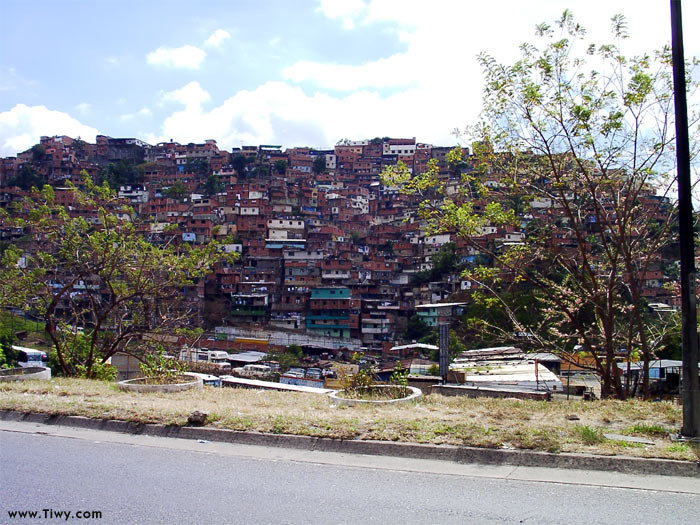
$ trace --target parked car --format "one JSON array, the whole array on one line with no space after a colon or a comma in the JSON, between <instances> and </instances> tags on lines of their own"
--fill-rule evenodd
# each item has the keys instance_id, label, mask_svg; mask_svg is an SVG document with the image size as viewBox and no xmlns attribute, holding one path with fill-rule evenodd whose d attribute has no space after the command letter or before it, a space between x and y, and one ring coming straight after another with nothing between
<instances>
[{"instance_id":1,"label":"parked car","mask_svg":"<svg viewBox=\"0 0 700 525\"><path fill-rule=\"evenodd\" d=\"M309 368L306 373L306 377L314 379L320 379L322 376L322 370L319 368Z\"/></svg>"}]
</instances>

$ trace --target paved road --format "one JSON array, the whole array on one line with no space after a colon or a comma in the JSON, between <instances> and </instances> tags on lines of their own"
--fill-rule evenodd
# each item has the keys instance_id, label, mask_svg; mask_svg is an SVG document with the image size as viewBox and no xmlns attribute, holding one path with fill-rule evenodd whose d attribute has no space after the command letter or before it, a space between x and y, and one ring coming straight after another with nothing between
<instances>
[{"instance_id":1,"label":"paved road","mask_svg":"<svg viewBox=\"0 0 700 525\"><path fill-rule=\"evenodd\" d=\"M290 450L132 435L20 423L0 422L0 523L66 523L64 511L72 512L68 522L111 524L192 523L335 523L544 523L581 524L699 523L700 511L700 479L624 476L609 473L463 465L443 462ZM10 518L9 510L38 511L37 519ZM101 512L100 519L75 519L77 511Z\"/></svg>"}]
</instances>

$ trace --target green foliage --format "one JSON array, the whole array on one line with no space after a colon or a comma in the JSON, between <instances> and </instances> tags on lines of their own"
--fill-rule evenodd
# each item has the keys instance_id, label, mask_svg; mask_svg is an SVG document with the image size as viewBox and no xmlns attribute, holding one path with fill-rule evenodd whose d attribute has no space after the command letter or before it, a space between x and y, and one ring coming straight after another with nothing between
<instances>
[{"instance_id":1,"label":"green foliage","mask_svg":"<svg viewBox=\"0 0 700 525\"><path fill-rule=\"evenodd\" d=\"M648 436L655 437L663 437L667 436L673 432L673 430L657 424L650 424L638 423L625 430L625 434L631 434Z\"/></svg>"},{"instance_id":2,"label":"green foliage","mask_svg":"<svg viewBox=\"0 0 700 525\"><path fill-rule=\"evenodd\" d=\"M205 195L210 196L214 195L223 191L225 186L218 176L212 174L208 176L204 185L204 191Z\"/></svg>"},{"instance_id":3,"label":"green foliage","mask_svg":"<svg viewBox=\"0 0 700 525\"><path fill-rule=\"evenodd\" d=\"M286 174L287 166L287 161L281 159L274 162L273 167L276 173L282 175Z\"/></svg>"},{"instance_id":4,"label":"green foliage","mask_svg":"<svg viewBox=\"0 0 700 525\"><path fill-rule=\"evenodd\" d=\"M623 16L613 18L613 44L585 45L585 30L567 12L553 25L538 25L537 43L521 45L521 58L513 64L502 64L484 53L479 58L485 77L483 120L466 132L474 151L470 170L458 166L465 158L458 149L448 154L448 165L462 173L463 186L447 195L435 168L414 176L404 165L388 167L382 175L383 182L421 201L419 217L428 223L428 233L456 232L471 249L481 254L489 268L469 268L480 294L478 306L487 312L497 311L508 327L502 334L530 333L540 346L563 353L577 343L589 349L594 362L592 367L602 378L602 396L624 397L625 393L614 365L616 348L635 347L644 361L652 360L669 324L650 315L643 299L644 274L653 270L674 247L672 194L675 159L672 126L657 124L671 122L673 89L670 51L667 47L653 54L625 57L622 48L626 31ZM485 227L499 233L520 227L523 240L501 244L487 237ZM696 103L697 77L688 72L691 105ZM517 304L518 294L524 291L536 300L531 304ZM697 144L698 126L693 126L691 144ZM643 389L647 390L648 378L643 379Z\"/></svg>"},{"instance_id":5,"label":"green foliage","mask_svg":"<svg viewBox=\"0 0 700 525\"><path fill-rule=\"evenodd\" d=\"M177 181L162 191L163 195L170 198L181 200L187 195L187 189L181 181Z\"/></svg>"},{"instance_id":6,"label":"green foliage","mask_svg":"<svg viewBox=\"0 0 700 525\"><path fill-rule=\"evenodd\" d=\"M211 173L211 169L209 161L207 159L199 158L188 158L184 167L185 173L193 173L202 177L208 177Z\"/></svg>"},{"instance_id":7,"label":"green foliage","mask_svg":"<svg viewBox=\"0 0 700 525\"><path fill-rule=\"evenodd\" d=\"M317 175L325 173L326 169L326 160L325 155L319 155L314 158L312 165L312 169L313 173Z\"/></svg>"},{"instance_id":8,"label":"green foliage","mask_svg":"<svg viewBox=\"0 0 700 525\"><path fill-rule=\"evenodd\" d=\"M432 364L428 369L427 374L433 376L439 376L439 366L436 364Z\"/></svg>"},{"instance_id":9,"label":"green foliage","mask_svg":"<svg viewBox=\"0 0 700 525\"><path fill-rule=\"evenodd\" d=\"M17 358L16 354L12 349L13 340L12 337L3 334L0 338L0 368L12 368L17 366Z\"/></svg>"},{"instance_id":10,"label":"green foliage","mask_svg":"<svg viewBox=\"0 0 700 525\"><path fill-rule=\"evenodd\" d=\"M102 170L100 176L100 180L107 183L113 190L118 190L120 186L132 186L142 184L144 179L144 169L125 159L122 159L115 163L110 163L107 168Z\"/></svg>"},{"instance_id":11,"label":"green foliage","mask_svg":"<svg viewBox=\"0 0 700 525\"><path fill-rule=\"evenodd\" d=\"M451 329L449 331L449 350L448 359L450 363L460 354L468 350L468 347L463 342L455 330ZM424 337L421 341L421 343L439 346L439 336L436 330L427 337ZM439 361L439 349L429 351L429 359L432 361Z\"/></svg>"},{"instance_id":12,"label":"green foliage","mask_svg":"<svg viewBox=\"0 0 700 525\"><path fill-rule=\"evenodd\" d=\"M29 164L24 164L15 175L9 178L5 184L9 187L18 187L25 191L29 191L33 188L39 188L48 182L48 178L45 176L38 173L34 167Z\"/></svg>"},{"instance_id":13,"label":"green foliage","mask_svg":"<svg viewBox=\"0 0 700 525\"><path fill-rule=\"evenodd\" d=\"M342 390L343 390L352 396L358 396L375 382L376 374L376 369L372 366L360 369L354 374L341 373L339 378Z\"/></svg>"},{"instance_id":14,"label":"green foliage","mask_svg":"<svg viewBox=\"0 0 700 525\"><path fill-rule=\"evenodd\" d=\"M298 359L300 359L304 356L303 350L300 346L295 344L292 344L287 347L287 352L292 355Z\"/></svg>"},{"instance_id":15,"label":"green foliage","mask_svg":"<svg viewBox=\"0 0 700 525\"><path fill-rule=\"evenodd\" d=\"M90 366L86 364L89 359L91 345L90 334L86 334L78 331L71 333L67 330L68 326L64 326L64 330L60 332L59 336L61 339L64 350L63 358L71 373L66 373L60 361L56 352L49 352L49 366L52 370L52 374L56 376L70 376L105 381L112 381L116 380L118 372L116 368L105 362L98 360Z\"/></svg>"},{"instance_id":16,"label":"green foliage","mask_svg":"<svg viewBox=\"0 0 700 525\"><path fill-rule=\"evenodd\" d=\"M243 177L245 174L245 168L248 163L248 159L245 155L241 154L237 154L231 159L231 163L234 169L239 177Z\"/></svg>"},{"instance_id":17,"label":"green foliage","mask_svg":"<svg viewBox=\"0 0 700 525\"><path fill-rule=\"evenodd\" d=\"M412 275L412 279L413 283L418 285L430 282L439 281L446 276L458 270L458 259L456 253L456 244L451 242L442 246L439 251L432 256L432 268L429 270L422 270Z\"/></svg>"},{"instance_id":18,"label":"green foliage","mask_svg":"<svg viewBox=\"0 0 700 525\"><path fill-rule=\"evenodd\" d=\"M40 162L44 157L46 153L46 147L42 144L36 144L30 149L32 153L32 162Z\"/></svg>"},{"instance_id":19,"label":"green foliage","mask_svg":"<svg viewBox=\"0 0 700 525\"><path fill-rule=\"evenodd\" d=\"M589 445L593 445L601 443L607 439L603 436L603 432L599 429L590 427L585 425L580 426L576 426L574 430L580 440L585 444Z\"/></svg>"},{"instance_id":20,"label":"green foliage","mask_svg":"<svg viewBox=\"0 0 700 525\"><path fill-rule=\"evenodd\" d=\"M267 165L261 165L256 167L253 173L254 173L254 177L259 178L267 178L270 174L270 167Z\"/></svg>"},{"instance_id":21,"label":"green foliage","mask_svg":"<svg viewBox=\"0 0 700 525\"><path fill-rule=\"evenodd\" d=\"M393 242L392 240L387 240L386 242L379 247L379 250L390 256L395 254L394 253Z\"/></svg>"},{"instance_id":22,"label":"green foliage","mask_svg":"<svg viewBox=\"0 0 700 525\"><path fill-rule=\"evenodd\" d=\"M204 277L217 262L235 258L220 250L217 243L194 246L172 242L152 244L142 237L136 224L132 221L133 211L118 200L108 185L96 186L84 172L84 191L72 188L75 207L96 210L96 220L89 222L81 215L74 216L71 211L56 203L53 190L48 186L25 200L10 220L29 224L39 241L25 252L18 246L5 251L0 269L0 296L7 305L29 309L40 317L56 351L56 358L64 374L94 376L94 370L117 352L138 345L143 334L171 333L175 330L192 326L194 312L183 298L183 291ZM25 257L25 265L16 265L21 256ZM83 337L79 327L85 327Z\"/></svg>"},{"instance_id":23,"label":"green foliage","mask_svg":"<svg viewBox=\"0 0 700 525\"><path fill-rule=\"evenodd\" d=\"M389 384L394 387L393 392L394 397L405 397L408 393L408 378L407 380L408 370L404 370L400 362L397 361L393 371L389 379Z\"/></svg>"},{"instance_id":24,"label":"green foliage","mask_svg":"<svg viewBox=\"0 0 700 525\"><path fill-rule=\"evenodd\" d=\"M156 383L167 383L188 371L187 365L171 358L167 357L162 346L158 345L156 352L147 354L143 363L139 363L139 367L144 377Z\"/></svg>"},{"instance_id":25,"label":"green foliage","mask_svg":"<svg viewBox=\"0 0 700 525\"><path fill-rule=\"evenodd\" d=\"M304 356L303 349L297 345L293 344L288 346L285 350L279 351L269 351L265 359L278 362L283 373L287 371L289 368L300 365L300 359Z\"/></svg>"},{"instance_id":26,"label":"green foliage","mask_svg":"<svg viewBox=\"0 0 700 525\"><path fill-rule=\"evenodd\" d=\"M431 327L421 319L420 315L414 314L408 319L406 331L403 338L409 341L418 340L428 335L431 331Z\"/></svg>"}]
</instances>

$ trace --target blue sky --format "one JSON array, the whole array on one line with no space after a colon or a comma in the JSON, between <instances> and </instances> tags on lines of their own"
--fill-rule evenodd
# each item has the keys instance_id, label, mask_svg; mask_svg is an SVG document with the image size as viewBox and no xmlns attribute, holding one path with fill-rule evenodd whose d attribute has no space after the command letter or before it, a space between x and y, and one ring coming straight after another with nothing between
<instances>
[{"instance_id":1,"label":"blue sky","mask_svg":"<svg viewBox=\"0 0 700 525\"><path fill-rule=\"evenodd\" d=\"M35 144L41 135L65 134L93 141L96 133L119 137L137 137L152 143L171 139L183 143L215 138L221 147L264 144L330 147L342 138L361 139L387 135L409 137L439 145L455 145L454 129L476 122L481 102L481 73L475 56L483 50L506 62L516 59L520 42L532 41L535 23L555 20L567 6L588 30L592 41L602 42L607 34L610 16L621 11L628 19L631 37L625 44L628 54L648 51L670 41L669 1L659 0L630 3L622 0L518 1L480 2L431 0L296 0L292 1L242 0L62 0L0 0L0 156L12 155ZM700 2L684 2L686 56L700 56L700 34L691 30L690 20L700 20Z\"/></svg>"}]
</instances>

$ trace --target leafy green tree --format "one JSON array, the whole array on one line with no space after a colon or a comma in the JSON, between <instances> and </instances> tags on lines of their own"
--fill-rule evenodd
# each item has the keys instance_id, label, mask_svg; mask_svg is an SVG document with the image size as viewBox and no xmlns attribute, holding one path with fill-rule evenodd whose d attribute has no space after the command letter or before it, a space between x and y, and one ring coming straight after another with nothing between
<instances>
[{"instance_id":1,"label":"leafy green tree","mask_svg":"<svg viewBox=\"0 0 700 525\"><path fill-rule=\"evenodd\" d=\"M196 158L188 158L185 165L185 172L197 174L201 177L205 177L211 174L210 162L206 159Z\"/></svg>"},{"instance_id":2,"label":"leafy green tree","mask_svg":"<svg viewBox=\"0 0 700 525\"><path fill-rule=\"evenodd\" d=\"M30 191L32 187L40 188L41 187L48 182L47 177L39 174L33 166L29 164L24 164L18 171L16 174L8 179L6 185L9 187L18 187L25 191Z\"/></svg>"},{"instance_id":3,"label":"leafy green tree","mask_svg":"<svg viewBox=\"0 0 700 525\"><path fill-rule=\"evenodd\" d=\"M0 368L12 368L17 366L16 362L17 358L16 353L12 349L13 340L12 336L6 335L0 335Z\"/></svg>"},{"instance_id":4,"label":"leafy green tree","mask_svg":"<svg viewBox=\"0 0 700 525\"><path fill-rule=\"evenodd\" d=\"M248 163L248 159L245 155L241 154L236 154L231 160L231 164L239 177L243 177L245 174L245 168Z\"/></svg>"},{"instance_id":5,"label":"leafy green tree","mask_svg":"<svg viewBox=\"0 0 700 525\"><path fill-rule=\"evenodd\" d=\"M488 55L479 56L486 77L484 120L468 132L474 148L473 171L461 174L464 183L457 194L447 194L433 164L425 174L414 177L403 168L385 170L384 181L422 199L421 214L434 231L454 231L494 265L469 269L472 281L508 311L508 331L529 333L543 347L570 359L573 346L580 345L593 361L591 368L601 377L603 397L625 397L629 391L621 382L619 348L634 348L643 360L643 390L648 392L648 366L655 353L651 321L642 294L645 274L654 269L674 241L670 226L674 212L671 190L674 186L673 92L670 49L665 48L653 55L625 57L622 50L627 33L624 17L613 17L613 43L598 46L584 43L585 31L566 10L554 27L544 24L537 26L538 45L523 44L521 58L513 65L502 65ZM509 301L510 293L524 282L535 289L542 317L535 327L520 322ZM522 242L496 244L483 242L483 229L489 227L518 229L528 222ZM693 131L697 131L697 108L692 106ZM688 88L694 92L697 86L691 73ZM486 200L486 206L474 207L476 198Z\"/></svg>"},{"instance_id":6,"label":"leafy green tree","mask_svg":"<svg viewBox=\"0 0 700 525\"><path fill-rule=\"evenodd\" d=\"M7 220L29 228L36 240L27 246L14 245L5 251L0 267L0 294L5 304L33 311L43 319L45 329L53 344L63 374L93 377L100 372L100 366L117 352L138 350L142 337L147 334L151 337L193 327L199 307L186 299L182 292L204 277L217 262L230 258L213 243L201 246L179 243L177 233L161 244L151 244L142 237L133 210L125 206L106 185L96 187L84 172L85 191L72 188L75 203L79 208L97 211L92 222L58 204L50 185L33 194L15 209Z\"/></svg>"},{"instance_id":7,"label":"leafy green tree","mask_svg":"<svg viewBox=\"0 0 700 525\"><path fill-rule=\"evenodd\" d=\"M281 159L274 162L273 167L275 171L275 172L281 175L285 175L287 168L287 161Z\"/></svg>"},{"instance_id":8,"label":"leafy green tree","mask_svg":"<svg viewBox=\"0 0 700 525\"><path fill-rule=\"evenodd\" d=\"M432 269L420 271L414 274L412 279L415 284L419 284L436 281L451 273L455 272L458 268L458 259L456 253L456 243L447 243L440 247L438 252L433 255L432 260Z\"/></svg>"},{"instance_id":9,"label":"leafy green tree","mask_svg":"<svg viewBox=\"0 0 700 525\"><path fill-rule=\"evenodd\" d=\"M144 171L142 167L138 166L126 159L121 159L115 163L110 163L107 168L102 170L100 176L101 181L106 181L111 189L118 190L120 186L132 186L142 184L144 180Z\"/></svg>"},{"instance_id":10,"label":"leafy green tree","mask_svg":"<svg viewBox=\"0 0 700 525\"><path fill-rule=\"evenodd\" d=\"M32 154L32 162L40 162L44 157L46 153L46 147L42 144L37 144L32 146L31 150Z\"/></svg>"},{"instance_id":11,"label":"leafy green tree","mask_svg":"<svg viewBox=\"0 0 700 525\"><path fill-rule=\"evenodd\" d=\"M387 240L386 242L382 244L379 248L380 251L385 253L387 255L394 255L393 241L391 240Z\"/></svg>"},{"instance_id":12,"label":"leafy green tree","mask_svg":"<svg viewBox=\"0 0 700 525\"><path fill-rule=\"evenodd\" d=\"M217 176L212 174L208 176L204 185L204 191L205 195L209 196L214 195L223 191L225 187L224 183Z\"/></svg>"},{"instance_id":13,"label":"leafy green tree","mask_svg":"<svg viewBox=\"0 0 700 525\"><path fill-rule=\"evenodd\" d=\"M464 343L454 329L449 329L449 361L451 362L463 352L467 351L468 347ZM424 344L430 344L435 346L439 346L439 335L436 329L429 334L421 339L420 342ZM439 349L429 351L429 359L432 361L439 361Z\"/></svg>"},{"instance_id":14,"label":"leafy green tree","mask_svg":"<svg viewBox=\"0 0 700 525\"><path fill-rule=\"evenodd\" d=\"M270 174L270 167L266 165L260 165L255 168L254 173L254 177L259 178L267 178Z\"/></svg>"},{"instance_id":15,"label":"leafy green tree","mask_svg":"<svg viewBox=\"0 0 700 525\"><path fill-rule=\"evenodd\" d=\"M415 314L408 318L406 331L403 338L410 341L415 340L419 340L427 335L431 332L431 327L421 319L419 315Z\"/></svg>"},{"instance_id":16,"label":"leafy green tree","mask_svg":"<svg viewBox=\"0 0 700 525\"><path fill-rule=\"evenodd\" d=\"M285 350L268 352L267 357L268 360L276 361L279 363L282 373L286 371L291 367L300 365L300 359L304 356L303 349L297 345L293 344L288 346Z\"/></svg>"},{"instance_id":17,"label":"leafy green tree","mask_svg":"<svg viewBox=\"0 0 700 525\"><path fill-rule=\"evenodd\" d=\"M312 169L313 173L317 175L325 173L326 169L326 160L325 155L319 155L314 158L312 165Z\"/></svg>"},{"instance_id":18,"label":"leafy green tree","mask_svg":"<svg viewBox=\"0 0 700 525\"><path fill-rule=\"evenodd\" d=\"M177 181L170 186L166 188L162 192L164 196L176 199L181 200L187 195L187 189L181 181Z\"/></svg>"}]
</instances>

